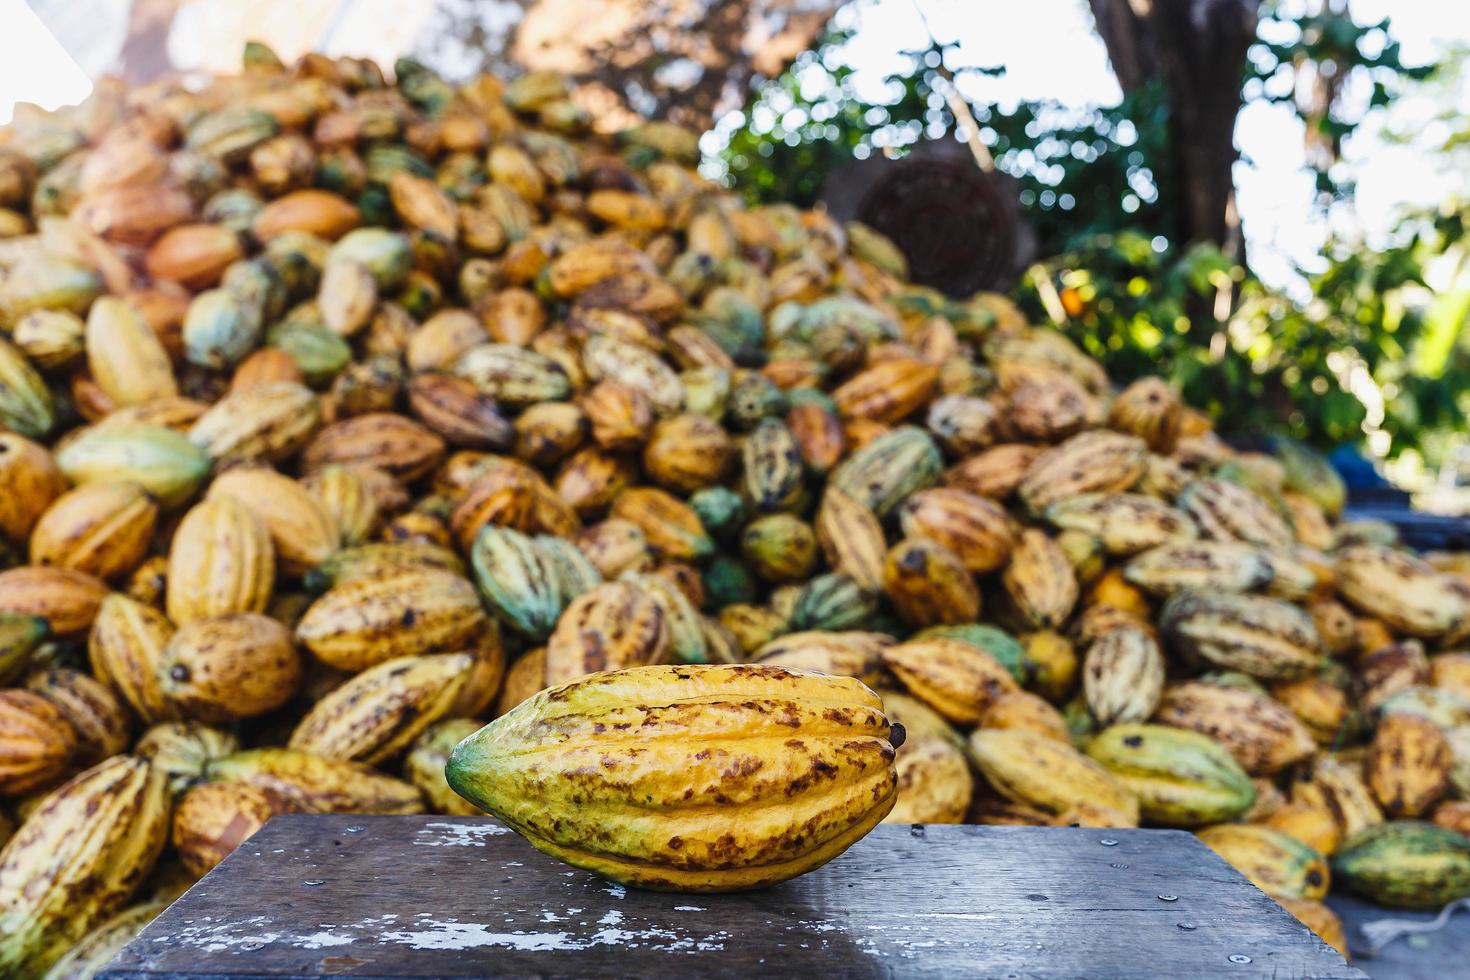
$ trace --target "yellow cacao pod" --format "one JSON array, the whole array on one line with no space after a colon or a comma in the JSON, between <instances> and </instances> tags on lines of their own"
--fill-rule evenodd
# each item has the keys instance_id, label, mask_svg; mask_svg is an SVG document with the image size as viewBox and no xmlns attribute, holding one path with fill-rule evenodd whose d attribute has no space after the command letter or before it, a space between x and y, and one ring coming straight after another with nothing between
<instances>
[{"instance_id":1,"label":"yellow cacao pod","mask_svg":"<svg viewBox=\"0 0 1470 980\"><path fill-rule=\"evenodd\" d=\"M1368 786L1386 814L1392 818L1417 817L1427 813L1450 789L1449 779L1452 760L1450 743L1437 725L1427 719L1407 714L1390 714L1379 722L1365 761L1365 774Z\"/></svg>"},{"instance_id":2,"label":"yellow cacao pod","mask_svg":"<svg viewBox=\"0 0 1470 980\"><path fill-rule=\"evenodd\" d=\"M787 634L761 646L750 659L755 663L771 664L835 675L854 677L871 687L879 686L884 675L884 669L881 659L882 650L891 644L891 640L882 634L847 631L805 631Z\"/></svg>"},{"instance_id":3,"label":"yellow cacao pod","mask_svg":"<svg viewBox=\"0 0 1470 980\"><path fill-rule=\"evenodd\" d=\"M56 782L69 772L78 754L80 743L79 734L57 707L39 694L23 689L0 690L0 796L19 795Z\"/></svg>"},{"instance_id":4,"label":"yellow cacao pod","mask_svg":"<svg viewBox=\"0 0 1470 980\"><path fill-rule=\"evenodd\" d=\"M34 672L26 681L27 689L40 695L60 711L77 735L77 767L87 767L126 750L130 741L132 720L127 710L101 681L81 671L65 668L53 668Z\"/></svg>"},{"instance_id":5,"label":"yellow cacao pod","mask_svg":"<svg viewBox=\"0 0 1470 980\"><path fill-rule=\"evenodd\" d=\"M275 580L275 558L270 536L261 520L240 501L227 495L204 501L190 510L181 521L170 546L165 605L170 619L180 627L205 618L238 613L262 613L269 603Z\"/></svg>"},{"instance_id":6,"label":"yellow cacao pod","mask_svg":"<svg viewBox=\"0 0 1470 980\"><path fill-rule=\"evenodd\" d=\"M544 686L563 684L589 673L665 662L670 652L669 620L660 604L642 590L627 582L614 582L600 585L572 601L561 615L546 645Z\"/></svg>"},{"instance_id":7,"label":"yellow cacao pod","mask_svg":"<svg viewBox=\"0 0 1470 980\"><path fill-rule=\"evenodd\" d=\"M1032 731L978 729L969 736L967 745L970 758L993 788L1008 799L1037 809L1048 814L1060 816L1083 804L1098 808L1096 815L1112 821L1109 826L1129 827L1138 825L1138 801L1104 767L1080 753L1070 745Z\"/></svg>"},{"instance_id":8,"label":"yellow cacao pod","mask_svg":"<svg viewBox=\"0 0 1470 980\"><path fill-rule=\"evenodd\" d=\"M393 659L361 672L319 700L294 728L288 746L330 759L353 760L375 764L399 754L430 725L449 714L475 663L472 653L452 653Z\"/></svg>"},{"instance_id":9,"label":"yellow cacao pod","mask_svg":"<svg viewBox=\"0 0 1470 980\"><path fill-rule=\"evenodd\" d=\"M118 911L147 876L166 842L169 807L167 783L145 760L121 754L83 772L45 797L0 853L0 973L9 976L39 976L83 935Z\"/></svg>"},{"instance_id":10,"label":"yellow cacao pod","mask_svg":"<svg viewBox=\"0 0 1470 980\"><path fill-rule=\"evenodd\" d=\"M214 460L228 462L251 461L281 462L293 456L312 438L320 422L320 406L317 396L304 385L292 380L280 380L229 392L201 415L188 431L189 440Z\"/></svg>"},{"instance_id":11,"label":"yellow cacao pod","mask_svg":"<svg viewBox=\"0 0 1470 980\"><path fill-rule=\"evenodd\" d=\"M0 432L0 483L7 491L0 495L0 533L16 541L24 541L42 514L66 489L67 482L49 451L44 447L12 432Z\"/></svg>"},{"instance_id":12,"label":"yellow cacao pod","mask_svg":"<svg viewBox=\"0 0 1470 980\"><path fill-rule=\"evenodd\" d=\"M179 800L173 814L171 836L172 842L185 868L196 877L201 877L257 832L273 817L292 810L286 802L268 791L246 783L221 782L198 785L185 792Z\"/></svg>"},{"instance_id":13,"label":"yellow cacao pod","mask_svg":"<svg viewBox=\"0 0 1470 980\"><path fill-rule=\"evenodd\" d=\"M838 855L886 816L897 798L894 750L880 699L858 682L770 665L647 666L595 675L538 694L460 744L452 754L445 773L452 788L474 804L498 816L546 853L618 881L658 890L729 891L761 887L804 873ZM576 776L585 765L608 766L616 778L589 782ZM636 758L600 734L628 730ZM561 801L575 794L582 802L569 811ZM819 781L801 778L815 768L826 774Z\"/></svg>"},{"instance_id":14,"label":"yellow cacao pod","mask_svg":"<svg viewBox=\"0 0 1470 980\"><path fill-rule=\"evenodd\" d=\"M421 733L413 744L404 761L404 777L422 793L432 812L456 816L476 816L484 812L453 791L445 779L445 767L451 753L456 745L480 729L480 723L466 718L451 718L434 724Z\"/></svg>"},{"instance_id":15,"label":"yellow cacao pod","mask_svg":"<svg viewBox=\"0 0 1470 980\"><path fill-rule=\"evenodd\" d=\"M93 674L115 692L147 723L177 718L176 708L163 696L161 667L164 649L175 632L173 626L161 612L127 596L113 593L101 603L88 643L89 658Z\"/></svg>"},{"instance_id":16,"label":"yellow cacao pod","mask_svg":"<svg viewBox=\"0 0 1470 980\"><path fill-rule=\"evenodd\" d=\"M85 346L90 372L102 391L117 406L134 405L177 396L179 392L168 354L152 328L140 313L124 300L102 296L92 306L86 324Z\"/></svg>"},{"instance_id":17,"label":"yellow cacao pod","mask_svg":"<svg viewBox=\"0 0 1470 980\"><path fill-rule=\"evenodd\" d=\"M302 677L302 664L286 627L270 617L253 613L237 613L195 620L181 627L166 644L159 667L162 695L179 716L212 723L223 723L264 714L281 706L293 697Z\"/></svg>"},{"instance_id":18,"label":"yellow cacao pod","mask_svg":"<svg viewBox=\"0 0 1470 980\"><path fill-rule=\"evenodd\" d=\"M90 629L108 589L102 581L86 573L65 568L30 566L23 566L0 572L0 612L39 617L46 620L53 635L63 638L81 637Z\"/></svg>"},{"instance_id":19,"label":"yellow cacao pod","mask_svg":"<svg viewBox=\"0 0 1470 980\"><path fill-rule=\"evenodd\" d=\"M206 494L206 501L228 496L238 501L258 519L269 535L273 550L283 572L298 576L321 565L338 550L340 533L331 516L321 502L300 483L270 469L237 467L222 474L212 482Z\"/></svg>"},{"instance_id":20,"label":"yellow cacao pod","mask_svg":"<svg viewBox=\"0 0 1470 980\"><path fill-rule=\"evenodd\" d=\"M1136 722L1148 719L1158 706L1165 679L1165 663L1163 654L1154 638L1146 630L1124 625L1106 631L1087 648L1082 665L1083 692L1088 707L1097 723L1107 726L1118 722Z\"/></svg>"},{"instance_id":21,"label":"yellow cacao pod","mask_svg":"<svg viewBox=\"0 0 1470 980\"><path fill-rule=\"evenodd\" d=\"M1330 873L1324 856L1294 837L1268 827L1244 824L1222 824L1200 830L1197 836L1254 884L1273 897L1317 901L1326 896L1330 882Z\"/></svg>"},{"instance_id":22,"label":"yellow cacao pod","mask_svg":"<svg viewBox=\"0 0 1470 980\"><path fill-rule=\"evenodd\" d=\"M36 524L30 540L31 564L74 569L105 580L113 580L133 570L145 557L156 523L158 508L139 484L130 482L88 484L63 494L49 507Z\"/></svg>"},{"instance_id":23,"label":"yellow cacao pod","mask_svg":"<svg viewBox=\"0 0 1470 980\"><path fill-rule=\"evenodd\" d=\"M430 568L420 568L372 579L356 579L331 588L309 607L296 626L296 638L324 663L353 673L397 657L469 648L487 626L475 587L461 575Z\"/></svg>"},{"instance_id":24,"label":"yellow cacao pod","mask_svg":"<svg viewBox=\"0 0 1470 980\"><path fill-rule=\"evenodd\" d=\"M885 711L891 723L903 726L905 734L904 743L898 748L895 761L898 778L898 800L883 822L901 824L963 823L973 794L974 782L963 748L963 740L942 717L918 700L896 692L884 692L882 696Z\"/></svg>"},{"instance_id":25,"label":"yellow cacao pod","mask_svg":"<svg viewBox=\"0 0 1470 980\"><path fill-rule=\"evenodd\" d=\"M355 813L410 814L423 812L423 801L417 789L405 781L387 776L362 763L326 759L311 753L289 748L256 748L235 753L207 762L204 775L209 781L246 783L285 801L294 810L310 813Z\"/></svg>"},{"instance_id":26,"label":"yellow cacao pod","mask_svg":"<svg viewBox=\"0 0 1470 980\"><path fill-rule=\"evenodd\" d=\"M910 693L951 721L965 725L976 725L997 697L1017 688L1011 674L995 658L972 644L943 636L914 639L885 648L881 654L882 661Z\"/></svg>"},{"instance_id":27,"label":"yellow cacao pod","mask_svg":"<svg viewBox=\"0 0 1470 980\"><path fill-rule=\"evenodd\" d=\"M1155 718L1161 723L1191 730L1207 735L1226 747L1246 771L1254 775L1270 775L1311 756L1317 749L1310 733L1288 707L1254 690L1189 680L1172 686L1162 696Z\"/></svg>"}]
</instances>

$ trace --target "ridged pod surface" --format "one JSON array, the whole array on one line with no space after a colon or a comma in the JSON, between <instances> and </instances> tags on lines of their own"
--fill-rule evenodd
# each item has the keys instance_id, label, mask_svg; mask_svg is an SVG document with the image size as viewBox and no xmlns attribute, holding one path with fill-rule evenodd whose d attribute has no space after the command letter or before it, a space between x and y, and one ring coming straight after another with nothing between
<instances>
[{"instance_id":1,"label":"ridged pod surface","mask_svg":"<svg viewBox=\"0 0 1470 980\"><path fill-rule=\"evenodd\" d=\"M760 647L751 658L751 662L777 665L829 674L854 677L871 687L878 687L883 677L882 650L892 642L885 634L821 630L789 633Z\"/></svg>"},{"instance_id":2,"label":"ridged pod surface","mask_svg":"<svg viewBox=\"0 0 1470 980\"><path fill-rule=\"evenodd\" d=\"M1177 498L1177 505L1196 522L1204 536L1216 540L1239 540L1266 548L1285 549L1295 544L1295 537L1290 526L1268 502L1244 487L1224 479L1215 478L1195 481L1184 488Z\"/></svg>"},{"instance_id":3,"label":"ridged pod surface","mask_svg":"<svg viewBox=\"0 0 1470 980\"><path fill-rule=\"evenodd\" d=\"M87 319L85 344L89 368L98 385L113 403L120 406L139 404L176 396L178 389L168 355L152 328L138 311L125 301L111 297L102 297L93 304Z\"/></svg>"},{"instance_id":4,"label":"ridged pod surface","mask_svg":"<svg viewBox=\"0 0 1470 980\"><path fill-rule=\"evenodd\" d=\"M0 572L0 613L16 614L38 617L46 621L52 634L61 638L78 638L88 632L108 591L106 584L91 575L75 570L55 567L21 566Z\"/></svg>"},{"instance_id":5,"label":"ridged pod surface","mask_svg":"<svg viewBox=\"0 0 1470 980\"><path fill-rule=\"evenodd\" d=\"M166 842L169 807L167 782L147 761L122 754L81 773L40 801L30 816L0 852L0 973L10 976L38 976L92 928L119 910L148 875Z\"/></svg>"},{"instance_id":6,"label":"ridged pod surface","mask_svg":"<svg viewBox=\"0 0 1470 980\"><path fill-rule=\"evenodd\" d=\"M122 698L145 723L177 718L177 710L163 695L161 668L164 650L174 633L174 628L162 612L124 595L113 593L101 603L88 643L89 662L94 675Z\"/></svg>"},{"instance_id":7,"label":"ridged pod surface","mask_svg":"<svg viewBox=\"0 0 1470 980\"><path fill-rule=\"evenodd\" d=\"M200 417L189 430L189 440L216 460L232 462L245 461L281 462L296 454L312 437L320 422L320 409L315 394L302 384L287 380L264 384L228 394Z\"/></svg>"},{"instance_id":8,"label":"ridged pod surface","mask_svg":"<svg viewBox=\"0 0 1470 980\"><path fill-rule=\"evenodd\" d=\"M402 780L387 776L362 763L329 759L297 749L267 747L246 750L212 760L205 765L205 778L211 781L246 783L283 800L295 810L311 813L356 813L411 814L423 812L423 801L414 786Z\"/></svg>"},{"instance_id":9,"label":"ridged pod surface","mask_svg":"<svg viewBox=\"0 0 1470 980\"><path fill-rule=\"evenodd\" d=\"M158 509L139 484L131 482L88 484L68 492L54 501L35 525L30 541L31 562L36 565L68 568L109 580L125 575L140 563L145 555L156 524Z\"/></svg>"},{"instance_id":10,"label":"ridged pod surface","mask_svg":"<svg viewBox=\"0 0 1470 980\"><path fill-rule=\"evenodd\" d=\"M300 483L271 469L239 467L223 473L212 482L206 495L206 501L226 496L237 500L259 520L269 535L275 556L284 572L293 575L300 575L321 565L338 550L339 530L322 503Z\"/></svg>"},{"instance_id":11,"label":"ridged pod surface","mask_svg":"<svg viewBox=\"0 0 1470 980\"><path fill-rule=\"evenodd\" d=\"M1180 591L1169 598L1160 615L1161 629L1169 644L1179 651L1226 669L1238 670L1266 679L1292 679L1313 670L1320 662L1320 641L1311 617L1297 607L1278 600L1253 596Z\"/></svg>"},{"instance_id":12,"label":"ridged pod surface","mask_svg":"<svg viewBox=\"0 0 1470 980\"><path fill-rule=\"evenodd\" d=\"M1470 895L1470 842L1461 834L1420 821L1396 821L1367 828L1345 839L1333 857L1332 868L1339 881L1348 888L1377 903L1396 907L1416 909L1437 909L1449 902Z\"/></svg>"},{"instance_id":13,"label":"ridged pod surface","mask_svg":"<svg viewBox=\"0 0 1470 980\"><path fill-rule=\"evenodd\" d=\"M127 708L102 682L83 671L62 667L34 671L26 680L26 689L41 696L58 710L77 735L77 748L75 760L77 768L88 767L127 750L131 742L132 718Z\"/></svg>"},{"instance_id":14,"label":"ridged pod surface","mask_svg":"<svg viewBox=\"0 0 1470 980\"><path fill-rule=\"evenodd\" d=\"M857 681L771 666L648 666L593 676L542 692L460 744L445 770L451 787L475 804L499 817L548 854L621 882L663 891L734 891L766 886L815 868L841 853L887 815L896 798L897 779L888 723L879 698ZM616 772L617 779L588 778L585 766ZM574 795L581 801L570 809L563 802Z\"/></svg>"},{"instance_id":15,"label":"ridged pod surface","mask_svg":"<svg viewBox=\"0 0 1470 980\"><path fill-rule=\"evenodd\" d=\"M319 700L294 728L288 746L328 758L376 764L400 754L424 729L449 714L469 676L475 658L469 653L450 653L392 659L361 672Z\"/></svg>"},{"instance_id":16,"label":"ridged pod surface","mask_svg":"<svg viewBox=\"0 0 1470 980\"><path fill-rule=\"evenodd\" d=\"M823 494L814 529L819 544L832 568L849 575L862 587L876 593L882 590L887 545L881 524L870 508L858 498L830 485Z\"/></svg>"},{"instance_id":17,"label":"ridged pod surface","mask_svg":"<svg viewBox=\"0 0 1470 980\"><path fill-rule=\"evenodd\" d=\"M67 488L67 480L46 448L14 432L0 432L0 485L7 487L7 492L0 496L0 533L16 541L23 541L44 512Z\"/></svg>"},{"instance_id":18,"label":"ridged pod surface","mask_svg":"<svg viewBox=\"0 0 1470 980\"><path fill-rule=\"evenodd\" d=\"M941 454L929 434L913 426L902 426L878 437L851 454L832 473L831 484L856 499L880 517L884 516L910 494L938 481L942 464Z\"/></svg>"},{"instance_id":19,"label":"ridged pod surface","mask_svg":"<svg viewBox=\"0 0 1470 980\"><path fill-rule=\"evenodd\" d=\"M45 980L91 980L107 966L140 931L172 903L178 892L170 890L161 896L148 898L134 903L90 930L55 963L46 975Z\"/></svg>"},{"instance_id":20,"label":"ridged pod surface","mask_svg":"<svg viewBox=\"0 0 1470 980\"><path fill-rule=\"evenodd\" d=\"M182 435L160 426L138 423L119 423L85 430L56 453L56 463L72 483L133 481L139 483L165 508L179 507L192 497L209 472L211 458Z\"/></svg>"},{"instance_id":21,"label":"ridged pod surface","mask_svg":"<svg viewBox=\"0 0 1470 980\"><path fill-rule=\"evenodd\" d=\"M590 673L663 663L669 652L669 625L660 605L637 587L627 582L607 582L568 604L548 642L545 663L545 685L560 685Z\"/></svg>"},{"instance_id":22,"label":"ridged pod surface","mask_svg":"<svg viewBox=\"0 0 1470 980\"><path fill-rule=\"evenodd\" d=\"M1194 540L1198 535L1198 528L1189 516L1155 498L1136 493L1078 494L1062 500L1046 508L1047 521L1060 529L1081 531L1097 538L1110 555L1127 556L1169 543Z\"/></svg>"},{"instance_id":23,"label":"ridged pod surface","mask_svg":"<svg viewBox=\"0 0 1470 980\"><path fill-rule=\"evenodd\" d=\"M556 568L547 555L529 536L510 529L487 526L477 536L470 555L478 587L491 611L506 625L534 639L546 639L555 627L565 605Z\"/></svg>"},{"instance_id":24,"label":"ridged pod surface","mask_svg":"<svg viewBox=\"0 0 1470 980\"><path fill-rule=\"evenodd\" d=\"M485 619L474 587L460 575L432 568L420 568L376 578L359 578L334 587L317 599L308 609L296 626L295 637L323 662L339 669L355 672L393 658L466 648L485 627Z\"/></svg>"},{"instance_id":25,"label":"ridged pod surface","mask_svg":"<svg viewBox=\"0 0 1470 980\"><path fill-rule=\"evenodd\" d=\"M1154 718L1162 723L1192 730L1209 736L1227 748L1239 763L1252 775L1270 775L1311 756L1316 748L1310 732L1286 706L1257 691L1195 681L1187 681L1170 687L1164 693Z\"/></svg>"},{"instance_id":26,"label":"ridged pod surface","mask_svg":"<svg viewBox=\"0 0 1470 980\"><path fill-rule=\"evenodd\" d=\"M997 696L1017 689L1011 674L996 659L976 646L960 640L943 637L915 638L886 648L880 654L882 662L911 694L954 723L972 725L978 723Z\"/></svg>"},{"instance_id":27,"label":"ridged pod surface","mask_svg":"<svg viewBox=\"0 0 1470 980\"><path fill-rule=\"evenodd\" d=\"M193 620L173 634L164 649L158 667L161 694L174 715L212 723L224 723L268 713L289 701L300 684L303 668L289 630L277 620L257 613L236 613Z\"/></svg>"},{"instance_id":28,"label":"ridged pod surface","mask_svg":"<svg viewBox=\"0 0 1470 980\"><path fill-rule=\"evenodd\" d=\"M1331 876L1323 855L1294 837L1272 828L1243 824L1221 824L1198 831L1198 837L1260 889L1273 897L1314 901L1322 899L1327 893Z\"/></svg>"},{"instance_id":29,"label":"ridged pod surface","mask_svg":"<svg viewBox=\"0 0 1470 980\"><path fill-rule=\"evenodd\" d=\"M1032 731L980 728L971 734L967 744L970 758L992 787L1008 799L1058 817L1065 817L1077 808L1084 806L1095 808L1095 814L1110 821L1102 825L1125 827L1136 826L1139 814L1138 801L1103 766L1081 754L1069 744Z\"/></svg>"},{"instance_id":30,"label":"ridged pod surface","mask_svg":"<svg viewBox=\"0 0 1470 980\"><path fill-rule=\"evenodd\" d=\"M1105 431L1091 431L1081 433L1044 452L1029 465L1016 490L1023 503L1034 513L1040 514L1057 502L1083 493L1127 491L1143 475L1148 450L1140 438Z\"/></svg>"},{"instance_id":31,"label":"ridged pod surface","mask_svg":"<svg viewBox=\"0 0 1470 980\"><path fill-rule=\"evenodd\" d=\"M404 760L404 777L416 787L426 800L432 812L456 816L475 816L485 813L453 791L446 781L445 768L454 747L480 729L480 722L467 718L450 718L433 724L421 733L411 747Z\"/></svg>"},{"instance_id":32,"label":"ridged pod surface","mask_svg":"<svg viewBox=\"0 0 1470 980\"><path fill-rule=\"evenodd\" d=\"M1402 632L1417 636L1436 637L1463 626L1470 617L1470 588L1439 572L1426 562L1411 555L1382 546L1363 545L1344 549L1337 554L1336 567L1337 589L1346 600L1367 614L1379 618Z\"/></svg>"},{"instance_id":33,"label":"ridged pod surface","mask_svg":"<svg viewBox=\"0 0 1470 980\"><path fill-rule=\"evenodd\" d=\"M1107 630L1087 648L1082 665L1083 694L1088 708L1099 724L1108 725L1120 722L1137 722L1147 720L1158 707L1165 680L1165 659L1157 642L1146 630L1126 625Z\"/></svg>"},{"instance_id":34,"label":"ridged pod surface","mask_svg":"<svg viewBox=\"0 0 1470 980\"><path fill-rule=\"evenodd\" d=\"M1075 571L1060 545L1039 529L1026 529L1021 534L1000 577L1015 609L1032 628L1051 629L1060 627L1070 615L1079 597L1079 586Z\"/></svg>"},{"instance_id":35,"label":"ridged pod surface","mask_svg":"<svg viewBox=\"0 0 1470 980\"><path fill-rule=\"evenodd\" d=\"M1449 791L1452 759L1450 743L1439 727L1427 718L1406 714L1389 714L1379 722L1365 760L1365 777L1371 791L1386 813L1393 818L1416 817L1423 815Z\"/></svg>"},{"instance_id":36,"label":"ridged pod surface","mask_svg":"<svg viewBox=\"0 0 1470 980\"><path fill-rule=\"evenodd\" d=\"M1087 755L1104 766L1138 801L1142 819L1167 826L1192 827L1238 818L1256 801L1256 791L1249 777L1223 746L1205 735L1160 725L1140 724L1120 724L1109 727L1086 743Z\"/></svg>"},{"instance_id":37,"label":"ridged pod surface","mask_svg":"<svg viewBox=\"0 0 1470 980\"><path fill-rule=\"evenodd\" d=\"M262 613L268 605L275 581L275 553L267 527L247 506L232 496L222 496L204 501L190 510L179 525L169 551L166 606L170 620L180 627L204 618L238 613Z\"/></svg>"},{"instance_id":38,"label":"ridged pod surface","mask_svg":"<svg viewBox=\"0 0 1470 980\"><path fill-rule=\"evenodd\" d=\"M61 711L40 695L26 689L0 690L0 796L15 796L55 782L66 775L79 749L79 735Z\"/></svg>"},{"instance_id":39,"label":"ridged pod surface","mask_svg":"<svg viewBox=\"0 0 1470 980\"><path fill-rule=\"evenodd\" d=\"M171 840L181 862L190 874L201 878L257 832L273 817L291 811L291 806L283 799L261 788L243 782L218 782L197 785L184 792L177 802L172 817Z\"/></svg>"},{"instance_id":40,"label":"ridged pod surface","mask_svg":"<svg viewBox=\"0 0 1470 980\"><path fill-rule=\"evenodd\" d=\"M1009 559L1017 540L1017 528L1006 510L992 500L956 488L940 487L920 491L909 496L898 508L899 523L906 537L932 540L953 552L971 573L984 574L1002 568Z\"/></svg>"},{"instance_id":41,"label":"ridged pod surface","mask_svg":"<svg viewBox=\"0 0 1470 980\"><path fill-rule=\"evenodd\" d=\"M904 744L897 749L898 801L883 822L901 824L963 823L974 789L974 781L963 747L963 740L942 717L917 699L893 692L884 692L882 696L885 711L893 724L901 725L905 731Z\"/></svg>"},{"instance_id":42,"label":"ridged pod surface","mask_svg":"<svg viewBox=\"0 0 1470 980\"><path fill-rule=\"evenodd\" d=\"M1185 589L1213 593L1256 591L1269 585L1275 573L1264 552L1251 545L1236 542L1190 541L1158 545L1133 558L1123 569L1126 580L1154 595L1166 596Z\"/></svg>"}]
</instances>

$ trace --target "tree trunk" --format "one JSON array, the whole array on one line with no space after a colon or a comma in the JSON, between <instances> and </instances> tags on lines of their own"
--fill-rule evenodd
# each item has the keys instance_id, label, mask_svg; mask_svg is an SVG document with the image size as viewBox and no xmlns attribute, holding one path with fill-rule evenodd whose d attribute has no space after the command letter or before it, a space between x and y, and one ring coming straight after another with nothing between
<instances>
[{"instance_id":1,"label":"tree trunk","mask_svg":"<svg viewBox=\"0 0 1470 980\"><path fill-rule=\"evenodd\" d=\"M1255 38L1260 0L1088 0L1117 78L1125 92L1133 92L1155 80L1164 84L1170 111L1170 143L1174 153L1175 177L1183 197L1178 238L1183 242L1213 242L1237 261L1244 261L1244 251L1234 199L1233 166L1238 158L1234 135L1248 48Z\"/></svg>"}]
</instances>

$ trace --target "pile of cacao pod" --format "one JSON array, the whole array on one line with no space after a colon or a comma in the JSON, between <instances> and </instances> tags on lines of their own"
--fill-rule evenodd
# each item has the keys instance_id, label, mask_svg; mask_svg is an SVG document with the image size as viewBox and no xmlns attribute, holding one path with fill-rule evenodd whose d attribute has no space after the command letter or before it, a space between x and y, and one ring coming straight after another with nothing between
<instances>
[{"instance_id":1,"label":"pile of cacao pod","mask_svg":"<svg viewBox=\"0 0 1470 980\"><path fill-rule=\"evenodd\" d=\"M1470 557L1412 554L1380 523L1337 523L1343 487L1317 457L1288 445L1276 456L1235 452L1161 380L1114 388L1094 361L993 294L957 301L906 283L903 256L872 230L787 206L750 207L697 175L698 135L658 121L603 138L553 74L452 84L405 60L390 83L373 63L311 55L291 67L252 44L240 76L131 89L107 81L79 108L21 112L0 139L0 839L0 975L86 976L184 888L277 813L472 813L444 782L444 762L457 742L542 688L605 669L660 663L770 663L861 678L907 731L893 821L1187 827L1340 949L1342 931L1321 901L1333 882L1387 904L1428 908L1470 892L1470 590Z\"/></svg>"}]
</instances>

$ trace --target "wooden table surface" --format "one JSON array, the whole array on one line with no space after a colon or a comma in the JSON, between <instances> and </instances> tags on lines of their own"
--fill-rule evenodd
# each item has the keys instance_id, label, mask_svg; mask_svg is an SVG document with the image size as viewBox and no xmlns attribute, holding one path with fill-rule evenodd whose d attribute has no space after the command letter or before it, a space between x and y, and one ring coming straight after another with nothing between
<instances>
[{"instance_id":1,"label":"wooden table surface","mask_svg":"<svg viewBox=\"0 0 1470 980\"><path fill-rule=\"evenodd\" d=\"M1189 834L1183 832L974 826L883 826L823 869L764 891L718 896L660 894L627 889L555 862L491 820L441 817L290 816L277 818L149 926L101 976L110 980L198 977L762 977L996 977L1343 978L1363 976Z\"/></svg>"}]
</instances>

